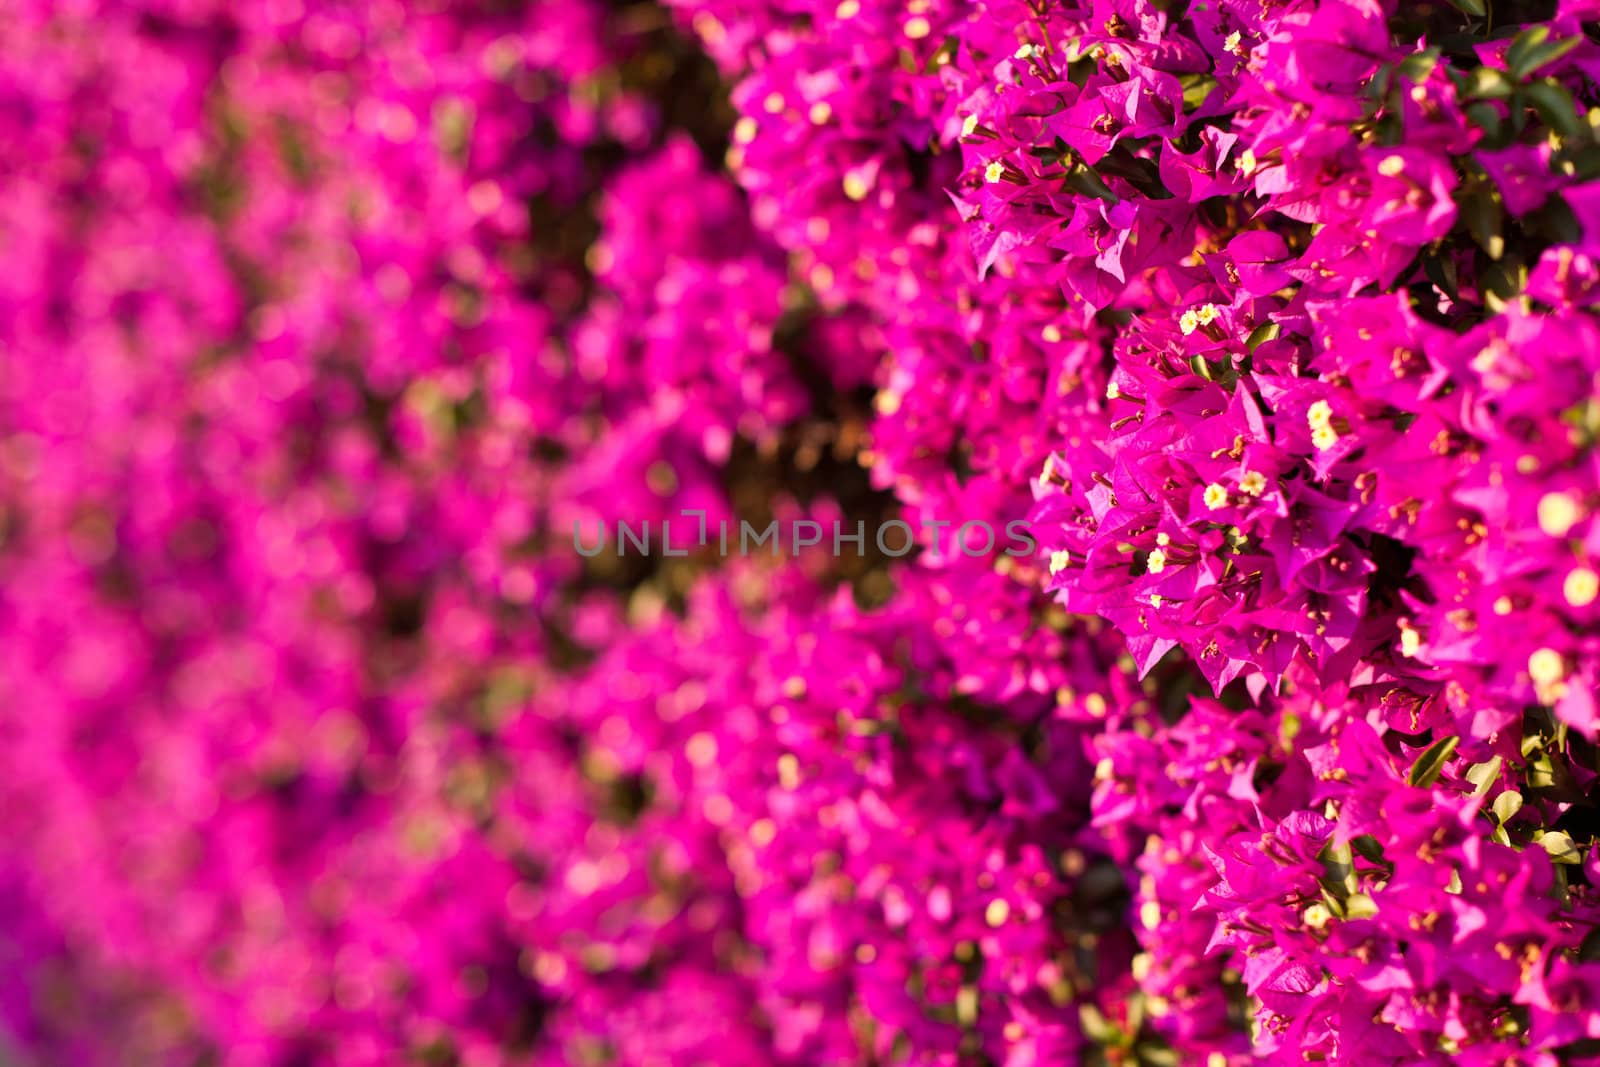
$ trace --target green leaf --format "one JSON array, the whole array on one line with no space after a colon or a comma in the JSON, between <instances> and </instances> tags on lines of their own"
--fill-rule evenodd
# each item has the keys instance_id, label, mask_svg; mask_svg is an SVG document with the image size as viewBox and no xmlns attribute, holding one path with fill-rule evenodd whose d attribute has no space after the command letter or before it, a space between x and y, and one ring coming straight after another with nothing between
<instances>
[{"instance_id":1,"label":"green leaf","mask_svg":"<svg viewBox=\"0 0 1600 1067\"><path fill-rule=\"evenodd\" d=\"M1179 1059L1177 1051L1168 1046L1157 1044L1152 1041L1145 1041L1135 1047L1135 1053L1134 1062L1151 1067L1179 1067Z\"/></svg>"},{"instance_id":2,"label":"green leaf","mask_svg":"<svg viewBox=\"0 0 1600 1067\"><path fill-rule=\"evenodd\" d=\"M1319 892L1325 907L1332 915L1344 917L1344 908L1342 896L1336 895L1329 890L1326 885L1319 885Z\"/></svg>"},{"instance_id":3,"label":"green leaf","mask_svg":"<svg viewBox=\"0 0 1600 1067\"><path fill-rule=\"evenodd\" d=\"M1471 124L1482 130L1490 143L1498 144L1504 133L1502 117L1495 105L1487 101L1479 101L1469 105L1465 110L1466 117Z\"/></svg>"},{"instance_id":4,"label":"green leaf","mask_svg":"<svg viewBox=\"0 0 1600 1067\"><path fill-rule=\"evenodd\" d=\"M1488 254L1491 259L1498 261L1505 253L1505 241L1501 231L1504 217L1502 205L1492 187L1485 183L1468 185L1466 192L1460 198L1461 215L1471 236Z\"/></svg>"},{"instance_id":5,"label":"green leaf","mask_svg":"<svg viewBox=\"0 0 1600 1067\"><path fill-rule=\"evenodd\" d=\"M1538 842L1556 863L1572 865L1581 863L1583 858L1582 852L1565 831L1550 831L1539 836Z\"/></svg>"},{"instance_id":6,"label":"green leaf","mask_svg":"<svg viewBox=\"0 0 1600 1067\"><path fill-rule=\"evenodd\" d=\"M1516 41L1506 55L1508 68L1517 79L1525 79L1539 69L1567 54L1581 42L1582 38L1576 36L1553 41L1545 40L1549 32L1547 27L1539 26L1518 37L1538 35L1538 43L1530 44L1519 53Z\"/></svg>"},{"instance_id":7,"label":"green leaf","mask_svg":"<svg viewBox=\"0 0 1600 1067\"><path fill-rule=\"evenodd\" d=\"M1560 197L1551 197L1536 211L1525 217L1523 224L1525 228L1530 228L1550 244L1570 244L1579 242L1582 238L1583 230L1575 214L1565 200Z\"/></svg>"},{"instance_id":8,"label":"green leaf","mask_svg":"<svg viewBox=\"0 0 1600 1067\"><path fill-rule=\"evenodd\" d=\"M1075 169L1067 175L1067 183L1075 192L1115 204L1121 199L1110 189L1093 169L1086 166Z\"/></svg>"},{"instance_id":9,"label":"green leaf","mask_svg":"<svg viewBox=\"0 0 1600 1067\"><path fill-rule=\"evenodd\" d=\"M1321 883L1326 890L1336 896L1344 896L1356 891L1358 884L1354 871L1352 853L1348 846L1330 842L1323 850L1319 857L1323 865L1324 873Z\"/></svg>"},{"instance_id":10,"label":"green leaf","mask_svg":"<svg viewBox=\"0 0 1600 1067\"><path fill-rule=\"evenodd\" d=\"M1524 265L1508 260L1488 262L1480 268L1479 275L1480 284L1485 291L1485 302L1492 310L1499 312L1524 291L1527 281L1527 272Z\"/></svg>"},{"instance_id":11,"label":"green leaf","mask_svg":"<svg viewBox=\"0 0 1600 1067\"><path fill-rule=\"evenodd\" d=\"M1366 88L1366 97L1373 102L1381 102L1388 94L1394 68L1389 64L1384 64L1375 73L1368 82Z\"/></svg>"},{"instance_id":12,"label":"green leaf","mask_svg":"<svg viewBox=\"0 0 1600 1067\"><path fill-rule=\"evenodd\" d=\"M1554 130L1564 138L1579 138L1589 129L1579 117L1572 96L1565 87L1550 79L1546 79L1525 88L1523 93L1542 119Z\"/></svg>"},{"instance_id":13,"label":"green leaf","mask_svg":"<svg viewBox=\"0 0 1600 1067\"><path fill-rule=\"evenodd\" d=\"M1290 748L1295 738L1300 732L1303 726L1300 716L1292 710L1286 710L1280 718L1279 739L1280 744L1286 749Z\"/></svg>"},{"instance_id":14,"label":"green leaf","mask_svg":"<svg viewBox=\"0 0 1600 1067\"><path fill-rule=\"evenodd\" d=\"M1524 778L1530 788L1551 791L1561 799L1577 797L1575 782L1564 758L1553 759L1548 751L1544 751L1536 758L1530 761Z\"/></svg>"},{"instance_id":15,"label":"green leaf","mask_svg":"<svg viewBox=\"0 0 1600 1067\"><path fill-rule=\"evenodd\" d=\"M958 992L956 1003L956 1013L958 1022L964 1027L970 1027L975 1024L978 1015L979 1003L978 989L973 986L962 986Z\"/></svg>"},{"instance_id":16,"label":"green leaf","mask_svg":"<svg viewBox=\"0 0 1600 1067\"><path fill-rule=\"evenodd\" d=\"M1217 87L1218 83L1213 76L1202 74L1189 74L1180 79L1183 87L1183 107L1186 112L1197 110Z\"/></svg>"},{"instance_id":17,"label":"green leaf","mask_svg":"<svg viewBox=\"0 0 1600 1067\"><path fill-rule=\"evenodd\" d=\"M1401 61L1396 68L1399 74L1408 80L1417 83L1425 81L1434 70L1441 55L1441 49L1433 47L1420 52L1413 53Z\"/></svg>"},{"instance_id":18,"label":"green leaf","mask_svg":"<svg viewBox=\"0 0 1600 1067\"><path fill-rule=\"evenodd\" d=\"M1384 855L1381 843L1373 836L1369 834L1364 834L1353 839L1351 844L1355 852L1376 865L1387 865L1388 861Z\"/></svg>"},{"instance_id":19,"label":"green leaf","mask_svg":"<svg viewBox=\"0 0 1600 1067\"><path fill-rule=\"evenodd\" d=\"M1448 0L1454 8L1471 17L1480 18L1486 16L1486 8L1481 0Z\"/></svg>"},{"instance_id":20,"label":"green leaf","mask_svg":"<svg viewBox=\"0 0 1600 1067\"><path fill-rule=\"evenodd\" d=\"M929 56L923 68L925 74L935 74L944 65L954 58L959 48L959 40L953 34L946 37L938 49Z\"/></svg>"},{"instance_id":21,"label":"green leaf","mask_svg":"<svg viewBox=\"0 0 1600 1067\"><path fill-rule=\"evenodd\" d=\"M1510 125L1513 138L1521 137L1528 124L1528 118L1527 109L1520 107L1511 107L1509 113Z\"/></svg>"},{"instance_id":22,"label":"green leaf","mask_svg":"<svg viewBox=\"0 0 1600 1067\"><path fill-rule=\"evenodd\" d=\"M1143 1027L1147 1009L1146 997L1142 990L1136 990L1126 1003L1126 1009L1125 1034L1137 1034Z\"/></svg>"},{"instance_id":23,"label":"green leaf","mask_svg":"<svg viewBox=\"0 0 1600 1067\"><path fill-rule=\"evenodd\" d=\"M1497 755L1490 760L1472 765L1467 771L1465 777L1476 787L1473 796L1483 796L1499 777L1503 764L1503 758Z\"/></svg>"},{"instance_id":24,"label":"green leaf","mask_svg":"<svg viewBox=\"0 0 1600 1067\"><path fill-rule=\"evenodd\" d=\"M1445 765L1459 746L1460 737L1450 736L1432 744L1418 756L1407 778L1409 785L1421 787L1429 786L1438 779Z\"/></svg>"},{"instance_id":25,"label":"green leaf","mask_svg":"<svg viewBox=\"0 0 1600 1067\"><path fill-rule=\"evenodd\" d=\"M1453 301L1459 300L1459 288L1456 265L1453 258L1446 254L1430 253L1423 257L1422 262L1426 277Z\"/></svg>"},{"instance_id":26,"label":"green leaf","mask_svg":"<svg viewBox=\"0 0 1600 1067\"><path fill-rule=\"evenodd\" d=\"M1546 44L1550 35L1550 28L1545 25L1535 25L1515 35L1505 55L1507 69L1514 73L1532 50Z\"/></svg>"},{"instance_id":27,"label":"green leaf","mask_svg":"<svg viewBox=\"0 0 1600 1067\"><path fill-rule=\"evenodd\" d=\"M1522 795L1514 790L1508 790L1497 797L1493 803L1492 808L1495 818L1499 824L1504 825L1520 811L1524 803Z\"/></svg>"},{"instance_id":28,"label":"green leaf","mask_svg":"<svg viewBox=\"0 0 1600 1067\"><path fill-rule=\"evenodd\" d=\"M1355 919L1371 917L1378 913L1378 908L1375 901L1368 894L1359 892L1348 896L1344 903L1345 917Z\"/></svg>"},{"instance_id":29,"label":"green leaf","mask_svg":"<svg viewBox=\"0 0 1600 1067\"><path fill-rule=\"evenodd\" d=\"M1282 330L1279 323L1269 322L1256 327L1246 339L1247 350L1253 352L1263 343L1277 338Z\"/></svg>"},{"instance_id":30,"label":"green leaf","mask_svg":"<svg viewBox=\"0 0 1600 1067\"><path fill-rule=\"evenodd\" d=\"M1465 89L1467 97L1479 100L1501 100L1508 99L1514 94L1516 86L1503 70L1487 67L1478 67L1468 74Z\"/></svg>"},{"instance_id":31,"label":"green leaf","mask_svg":"<svg viewBox=\"0 0 1600 1067\"><path fill-rule=\"evenodd\" d=\"M1578 959L1582 962L1593 962L1600 959L1600 927L1590 931L1583 940L1578 949Z\"/></svg>"},{"instance_id":32,"label":"green leaf","mask_svg":"<svg viewBox=\"0 0 1600 1067\"><path fill-rule=\"evenodd\" d=\"M1579 181L1588 181L1600 176L1600 145L1583 149L1576 153L1571 159L1576 171L1574 178Z\"/></svg>"},{"instance_id":33,"label":"green leaf","mask_svg":"<svg viewBox=\"0 0 1600 1067\"><path fill-rule=\"evenodd\" d=\"M1101 1044L1108 1043L1116 1034L1116 1028L1097 1007L1086 1002L1079 1005L1080 1027L1091 1040Z\"/></svg>"}]
</instances>

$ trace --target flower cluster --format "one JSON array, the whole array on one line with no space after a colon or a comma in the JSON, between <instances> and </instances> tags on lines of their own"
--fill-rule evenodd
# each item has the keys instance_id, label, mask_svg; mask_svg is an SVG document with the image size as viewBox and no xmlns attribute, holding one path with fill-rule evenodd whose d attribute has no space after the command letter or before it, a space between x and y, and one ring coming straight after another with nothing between
<instances>
[{"instance_id":1,"label":"flower cluster","mask_svg":"<svg viewBox=\"0 0 1600 1067\"><path fill-rule=\"evenodd\" d=\"M397 3L20 0L0 10L0 240L13 267L0 282L0 1046L45 1064L896 1065L1585 1064L1600 1050L1600 4L1374 0L859 0ZM575 527L901 521L919 540L914 553L578 553ZM1038 557L963 551L946 524L1029 528Z\"/></svg>"}]
</instances>

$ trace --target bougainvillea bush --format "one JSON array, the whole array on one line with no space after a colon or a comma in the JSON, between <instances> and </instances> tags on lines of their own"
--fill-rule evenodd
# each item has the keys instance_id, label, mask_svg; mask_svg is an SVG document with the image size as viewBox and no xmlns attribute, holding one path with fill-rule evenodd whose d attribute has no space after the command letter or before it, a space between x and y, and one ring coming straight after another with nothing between
<instances>
[{"instance_id":1,"label":"bougainvillea bush","mask_svg":"<svg viewBox=\"0 0 1600 1067\"><path fill-rule=\"evenodd\" d=\"M1588 0L595 0L3 0L0 11L0 1061L18 1065L573 1067L1348 1064L1554 1067L1600 1061L1600 2ZM678 552L581 551L575 531L678 520L767 525L910 533L910 552L876 540L732 553L709 538ZM964 523L1030 530L1029 552L971 551Z\"/></svg>"}]
</instances>

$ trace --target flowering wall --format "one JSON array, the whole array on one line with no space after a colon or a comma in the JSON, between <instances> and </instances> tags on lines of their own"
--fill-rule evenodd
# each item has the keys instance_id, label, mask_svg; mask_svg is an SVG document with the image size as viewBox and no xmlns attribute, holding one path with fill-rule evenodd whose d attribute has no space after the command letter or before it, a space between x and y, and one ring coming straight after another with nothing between
<instances>
[{"instance_id":1,"label":"flowering wall","mask_svg":"<svg viewBox=\"0 0 1600 1067\"><path fill-rule=\"evenodd\" d=\"M1553 1067L1600 1060L1600 105L1600 3L1595 0L368 0L3 0L0 7L0 1050L6 1064L220 1067L727 1067L1345 1064ZM855 543L587 552L575 532L690 523L867 532ZM970 544L981 528L1030 530L1028 553ZM890 551L872 533L898 522L916 548Z\"/></svg>"}]
</instances>

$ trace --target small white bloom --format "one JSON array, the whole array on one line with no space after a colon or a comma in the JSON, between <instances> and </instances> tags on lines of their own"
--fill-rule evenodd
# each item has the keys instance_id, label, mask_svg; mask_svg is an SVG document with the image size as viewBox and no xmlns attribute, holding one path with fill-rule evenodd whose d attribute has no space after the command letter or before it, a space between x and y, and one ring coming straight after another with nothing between
<instances>
[{"instance_id":1,"label":"small white bloom","mask_svg":"<svg viewBox=\"0 0 1600 1067\"><path fill-rule=\"evenodd\" d=\"M1543 495L1537 506L1537 519L1540 529L1550 537L1563 537L1583 519L1584 513L1580 505L1568 492L1553 492Z\"/></svg>"},{"instance_id":2,"label":"small white bloom","mask_svg":"<svg viewBox=\"0 0 1600 1067\"><path fill-rule=\"evenodd\" d=\"M1568 573L1563 584L1563 594L1570 605L1574 607L1584 607L1594 602L1600 594L1600 576L1593 570L1586 567L1581 567Z\"/></svg>"},{"instance_id":3,"label":"small white bloom","mask_svg":"<svg viewBox=\"0 0 1600 1067\"><path fill-rule=\"evenodd\" d=\"M1530 655L1528 663L1529 675L1539 689L1548 689L1563 681L1566 676L1566 667L1564 657L1556 650L1544 646Z\"/></svg>"}]
</instances>

